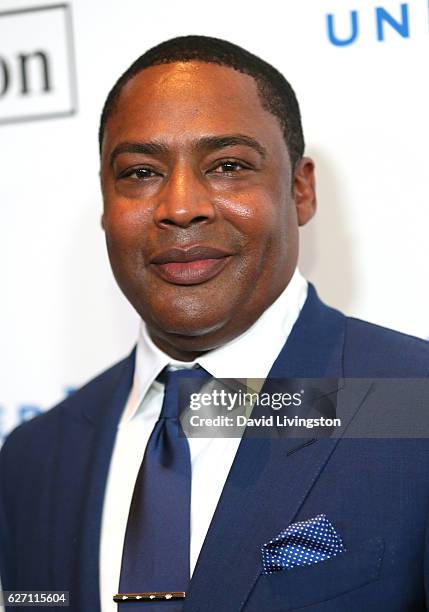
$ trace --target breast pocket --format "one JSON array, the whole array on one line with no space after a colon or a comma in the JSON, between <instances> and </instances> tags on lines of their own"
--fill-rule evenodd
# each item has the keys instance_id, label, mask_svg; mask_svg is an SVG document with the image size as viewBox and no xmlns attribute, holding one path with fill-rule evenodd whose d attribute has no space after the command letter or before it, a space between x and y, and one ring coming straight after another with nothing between
<instances>
[{"instance_id":1,"label":"breast pocket","mask_svg":"<svg viewBox=\"0 0 429 612\"><path fill-rule=\"evenodd\" d=\"M377 538L365 541L346 552L342 553L331 559L307 566L294 568L260 576L244 608L245 612L261 612L266 610L272 612L285 612L309 605L323 602L363 586L378 579L380 574L384 550L383 539Z\"/></svg>"}]
</instances>

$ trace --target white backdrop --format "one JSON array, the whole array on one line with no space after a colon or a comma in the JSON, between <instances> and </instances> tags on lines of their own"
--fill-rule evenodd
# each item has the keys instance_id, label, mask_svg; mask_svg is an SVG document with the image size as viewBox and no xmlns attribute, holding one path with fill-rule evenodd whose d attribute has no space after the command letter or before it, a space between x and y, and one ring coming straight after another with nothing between
<instances>
[{"instance_id":1,"label":"white backdrop","mask_svg":"<svg viewBox=\"0 0 429 612\"><path fill-rule=\"evenodd\" d=\"M0 260L1 264L0 339L0 438L19 420L46 408L129 351L137 334L137 318L116 287L108 265L100 223L101 200L98 182L97 126L105 95L121 72L148 47L173 36L193 33L219 36L240 44L277 66L293 84L301 104L308 153L314 157L318 168L319 213L313 223L302 231L301 270L315 283L323 299L348 313L422 337L429 337L429 291L427 279L429 211L429 175L427 167L429 88L427 65L429 41L427 0L312 0L212 3L191 0L74 0L70 3L75 51L69 43L70 29L64 9L0 16ZM40 59L33 59L28 93L22 94L22 54L29 54L43 49L50 60L51 91L44 91ZM40 5L40 1L0 0L0 12ZM327 15L331 13L333 31L328 35Z\"/></svg>"}]
</instances>

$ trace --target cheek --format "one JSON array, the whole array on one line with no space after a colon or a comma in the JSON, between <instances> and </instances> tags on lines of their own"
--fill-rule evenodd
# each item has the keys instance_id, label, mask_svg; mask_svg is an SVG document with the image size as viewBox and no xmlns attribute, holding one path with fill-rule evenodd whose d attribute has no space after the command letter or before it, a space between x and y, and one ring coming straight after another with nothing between
<instances>
[{"instance_id":1,"label":"cheek","mask_svg":"<svg viewBox=\"0 0 429 612\"><path fill-rule=\"evenodd\" d=\"M127 250L134 247L142 246L143 238L147 233L150 215L143 207L134 205L129 201L124 202L120 200L117 200L113 203L106 201L105 206L105 211L103 217L103 225L108 246L119 250L123 249Z\"/></svg>"},{"instance_id":2,"label":"cheek","mask_svg":"<svg viewBox=\"0 0 429 612\"><path fill-rule=\"evenodd\" d=\"M245 240L245 252L253 256L259 255L264 256L272 249L281 249L287 240L291 203L286 197L282 190L267 190L261 188L248 193L237 199L223 203L223 218L238 230Z\"/></svg>"},{"instance_id":3,"label":"cheek","mask_svg":"<svg viewBox=\"0 0 429 612\"><path fill-rule=\"evenodd\" d=\"M125 293L128 294L128 290L133 283L135 283L144 271L144 261L142 247L142 229L140 224L134 215L126 215L120 216L116 215L109 215L105 227L105 233L107 250L112 270L118 283Z\"/></svg>"},{"instance_id":4,"label":"cheek","mask_svg":"<svg viewBox=\"0 0 429 612\"><path fill-rule=\"evenodd\" d=\"M285 187L280 187L274 191L261 190L251 201L247 200L239 212L240 223L246 238L245 256L243 259L242 282L247 284L251 283L254 289L254 295L278 293L287 283L291 269L296 265L297 249L297 230L295 206L291 194L287 192Z\"/></svg>"}]
</instances>

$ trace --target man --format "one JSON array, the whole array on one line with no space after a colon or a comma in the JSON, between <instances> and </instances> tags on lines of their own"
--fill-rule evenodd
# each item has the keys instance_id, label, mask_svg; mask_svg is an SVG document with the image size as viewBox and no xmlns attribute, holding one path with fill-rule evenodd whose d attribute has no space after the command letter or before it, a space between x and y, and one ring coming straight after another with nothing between
<instances>
[{"instance_id":1,"label":"man","mask_svg":"<svg viewBox=\"0 0 429 612\"><path fill-rule=\"evenodd\" d=\"M167 470L159 470L152 446L155 429L166 437L168 418L164 414L171 372L197 366L217 378L313 378L336 381L341 378L421 378L429 373L429 346L424 342L347 317L323 304L297 271L298 227L308 222L316 210L314 163L305 156L298 104L289 83L272 67L241 48L221 40L195 36L169 40L141 56L118 81L106 100L100 127L101 180L104 203L103 224L111 266L120 287L143 321L136 351L55 408L14 431L2 448L0 526L3 589L11 590L69 590L73 611L116 610L112 597L117 591L130 600L119 609L233 611L319 610L325 612L376 610L411 612L426 609L425 531L429 505L428 446L424 440L253 438L183 439ZM355 421L379 404L380 391L366 382L332 386ZM177 456L181 453L181 465L168 497L163 478L174 477ZM184 577L174 577L191 569L190 585ZM167 589L178 590L177 601Z\"/></svg>"}]
</instances>

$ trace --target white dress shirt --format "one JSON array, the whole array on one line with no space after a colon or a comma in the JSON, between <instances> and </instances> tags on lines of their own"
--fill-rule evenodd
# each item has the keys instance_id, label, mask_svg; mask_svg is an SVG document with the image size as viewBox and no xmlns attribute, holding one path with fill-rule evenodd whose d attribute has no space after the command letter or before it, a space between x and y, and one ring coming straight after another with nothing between
<instances>
[{"instance_id":1,"label":"white dress shirt","mask_svg":"<svg viewBox=\"0 0 429 612\"><path fill-rule=\"evenodd\" d=\"M181 362L174 360L158 348L151 339L142 321L137 347L134 381L118 428L109 471L103 509L100 548L100 591L102 612L117 612L117 605L111 598L118 591L123 543L133 490L149 436L160 414L163 398L163 385L155 379L167 364L176 368L191 368L197 363L215 378L246 378L265 379L287 339L307 297L307 283L297 269L289 284L277 299L248 330L230 342L201 356L193 362ZM192 472L190 569L192 574L221 493L240 442L240 438L189 438Z\"/></svg>"}]
</instances>

